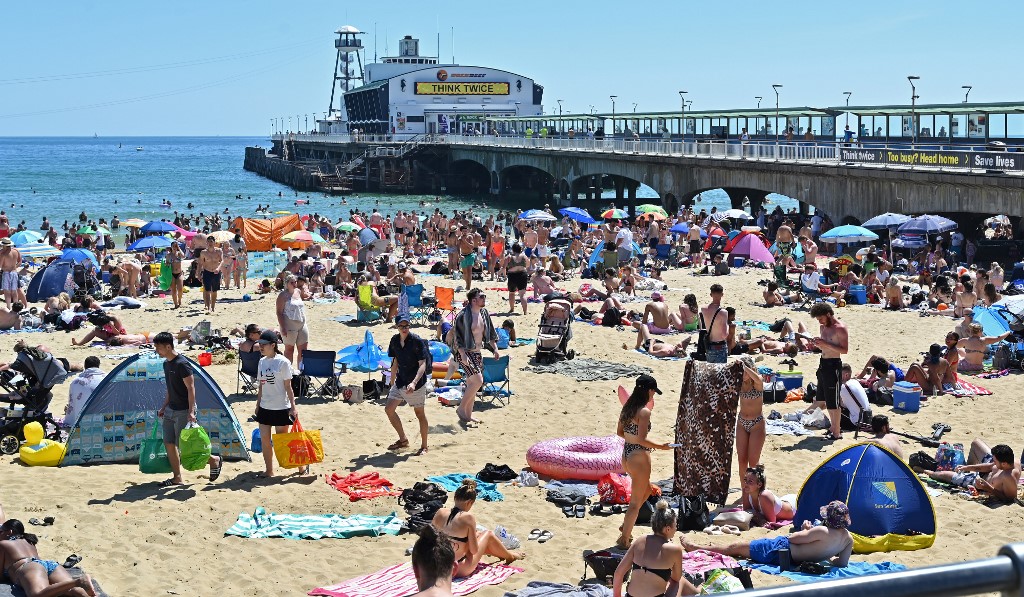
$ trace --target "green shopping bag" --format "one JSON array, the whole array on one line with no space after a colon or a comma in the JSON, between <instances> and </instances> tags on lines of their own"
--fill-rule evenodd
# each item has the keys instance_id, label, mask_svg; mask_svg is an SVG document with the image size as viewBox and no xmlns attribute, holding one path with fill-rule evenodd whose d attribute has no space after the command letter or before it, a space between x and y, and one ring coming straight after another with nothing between
<instances>
[{"instance_id":1,"label":"green shopping bag","mask_svg":"<svg viewBox=\"0 0 1024 597\"><path fill-rule=\"evenodd\" d=\"M160 430L161 426L159 420L152 426L151 435L143 441L140 453L139 467L141 472L145 474L164 474L172 472L172 470Z\"/></svg>"},{"instance_id":2,"label":"green shopping bag","mask_svg":"<svg viewBox=\"0 0 1024 597\"><path fill-rule=\"evenodd\" d=\"M165 262L160 268L159 283L161 290L167 290L170 288L172 280L172 267Z\"/></svg>"},{"instance_id":3,"label":"green shopping bag","mask_svg":"<svg viewBox=\"0 0 1024 597\"><path fill-rule=\"evenodd\" d=\"M186 470L195 471L205 468L212 454L211 441L205 429L196 423L189 423L181 432L179 440L180 463Z\"/></svg>"}]
</instances>

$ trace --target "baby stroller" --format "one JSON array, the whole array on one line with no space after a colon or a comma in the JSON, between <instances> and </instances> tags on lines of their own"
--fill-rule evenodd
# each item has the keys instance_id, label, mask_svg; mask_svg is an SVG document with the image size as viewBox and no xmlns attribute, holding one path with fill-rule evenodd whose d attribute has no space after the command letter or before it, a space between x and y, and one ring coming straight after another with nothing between
<instances>
[{"instance_id":1,"label":"baby stroller","mask_svg":"<svg viewBox=\"0 0 1024 597\"><path fill-rule=\"evenodd\" d=\"M539 324L536 345L535 360L539 363L550 363L560 359L574 359L575 351L568 348L568 344L572 337L571 325L574 319L571 301L563 297L556 297L546 298L544 310Z\"/></svg>"},{"instance_id":2,"label":"baby stroller","mask_svg":"<svg viewBox=\"0 0 1024 597\"><path fill-rule=\"evenodd\" d=\"M93 266L91 263L82 262L74 265L73 270L73 280L75 288L73 299L77 301L81 300L87 295L98 296L101 287Z\"/></svg>"},{"instance_id":3,"label":"baby stroller","mask_svg":"<svg viewBox=\"0 0 1024 597\"><path fill-rule=\"evenodd\" d=\"M32 422L38 422L46 429L55 429L46 438L60 441L60 429L47 410L53 397L52 387L66 379L69 375L68 370L69 366L66 360L56 358L33 347L19 353L16 359L7 370L0 372L0 386L9 393L0 398L0 403L8 403L7 408L0 407L0 452L8 456L17 453L21 442L24 438L23 430L26 425Z\"/></svg>"}]
</instances>

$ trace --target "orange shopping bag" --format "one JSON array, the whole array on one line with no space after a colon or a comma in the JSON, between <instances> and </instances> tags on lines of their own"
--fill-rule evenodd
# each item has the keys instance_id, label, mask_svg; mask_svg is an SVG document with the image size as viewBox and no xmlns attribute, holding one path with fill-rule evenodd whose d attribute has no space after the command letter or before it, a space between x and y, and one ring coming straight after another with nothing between
<instances>
[{"instance_id":1,"label":"orange shopping bag","mask_svg":"<svg viewBox=\"0 0 1024 597\"><path fill-rule=\"evenodd\" d=\"M303 429L297 418L289 433L275 434L271 437L275 455L279 465L283 468L298 468L323 461L324 455L320 430L313 430L307 431Z\"/></svg>"}]
</instances>

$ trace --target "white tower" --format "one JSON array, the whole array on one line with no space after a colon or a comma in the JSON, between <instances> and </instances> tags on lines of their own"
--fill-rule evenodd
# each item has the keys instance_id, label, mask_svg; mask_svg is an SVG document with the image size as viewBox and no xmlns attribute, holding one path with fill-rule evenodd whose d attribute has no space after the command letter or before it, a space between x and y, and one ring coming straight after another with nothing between
<instances>
[{"instance_id":1,"label":"white tower","mask_svg":"<svg viewBox=\"0 0 1024 597\"><path fill-rule=\"evenodd\" d=\"M337 114L342 114L344 110L344 101L341 95L362 83L363 75L363 66L361 52L363 48L361 40L358 36L364 34L357 29L346 25L335 31L338 37L335 41L337 52L335 70L332 81L331 99L328 114L329 119ZM334 102L335 94L340 86L339 103L336 109ZM353 86L354 81L359 82Z\"/></svg>"}]
</instances>

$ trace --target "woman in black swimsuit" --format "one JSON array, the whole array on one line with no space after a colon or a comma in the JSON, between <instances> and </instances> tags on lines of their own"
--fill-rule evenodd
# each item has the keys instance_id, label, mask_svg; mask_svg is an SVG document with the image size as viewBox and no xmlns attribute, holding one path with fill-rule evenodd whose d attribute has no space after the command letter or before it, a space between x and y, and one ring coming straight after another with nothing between
<instances>
[{"instance_id":1,"label":"woman in black swimsuit","mask_svg":"<svg viewBox=\"0 0 1024 597\"><path fill-rule=\"evenodd\" d=\"M631 545L616 569L613 579L613 594L617 597L623 595L622 589L625 576L631 572L630 579L625 592L626 597L662 597L669 592L678 595L697 595L697 589L682 577L682 563L683 549L681 545L671 542L677 531L677 516L666 500L660 500L650 521L652 533L638 539Z\"/></svg>"},{"instance_id":2,"label":"woman in black swimsuit","mask_svg":"<svg viewBox=\"0 0 1024 597\"><path fill-rule=\"evenodd\" d=\"M176 241L171 246L166 254L164 267L170 267L171 275L171 281L169 289L171 292L174 309L180 308L182 304L183 283L182 276L182 262L184 256L179 245Z\"/></svg>"},{"instance_id":3,"label":"woman in black swimsuit","mask_svg":"<svg viewBox=\"0 0 1024 597\"><path fill-rule=\"evenodd\" d=\"M449 536L454 543L457 566L454 578L468 577L475 569L483 556L488 555L500 558L507 564L525 558L525 554L518 552L510 552L492 531L477 531L477 523L475 518L469 511L475 502L477 496L476 481L472 479L465 479L454 495L454 506L450 508L440 508L432 520L433 527Z\"/></svg>"},{"instance_id":4,"label":"woman in black swimsuit","mask_svg":"<svg viewBox=\"0 0 1024 597\"><path fill-rule=\"evenodd\" d=\"M529 278L527 270L530 261L523 253L523 246L517 242L513 244L511 254L507 255L504 266L509 294L510 313L514 313L515 309L516 294L517 291L524 316L527 314L527 305L526 290Z\"/></svg>"}]
</instances>

